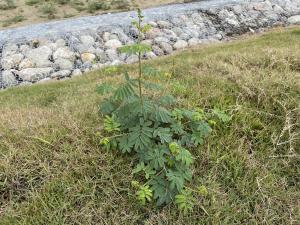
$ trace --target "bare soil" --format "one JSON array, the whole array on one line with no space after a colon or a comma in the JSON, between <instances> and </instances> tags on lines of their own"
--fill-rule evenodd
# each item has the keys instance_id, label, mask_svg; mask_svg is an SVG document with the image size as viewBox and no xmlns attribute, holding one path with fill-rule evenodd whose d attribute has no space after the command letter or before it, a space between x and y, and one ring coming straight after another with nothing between
<instances>
[{"instance_id":1,"label":"bare soil","mask_svg":"<svg viewBox=\"0 0 300 225\"><path fill-rule=\"evenodd\" d=\"M32 24L56 20L66 19L72 17L78 17L88 15L95 15L104 13L121 11L125 11L136 8L136 7L145 8L161 5L175 3L181 3L185 0L131 0L128 1L129 4L122 4L125 0L118 0L119 2L121 1L121 6L119 6L114 3L109 3L109 1L103 0L93 2L104 2L105 6L108 6L108 8L102 9L93 8L92 13L88 6L91 2L91 0L75 0L76 1L82 4L78 7L72 3L73 0L70 0L69 3L63 4L58 3L65 0L0 0L0 24L0 29L10 28ZM5 9L1 8L1 5L7 5L7 3L12 1L14 8ZM48 4L53 5L49 8L45 8ZM29 5L28 2L33 2L36 1L36 3Z\"/></svg>"}]
</instances>

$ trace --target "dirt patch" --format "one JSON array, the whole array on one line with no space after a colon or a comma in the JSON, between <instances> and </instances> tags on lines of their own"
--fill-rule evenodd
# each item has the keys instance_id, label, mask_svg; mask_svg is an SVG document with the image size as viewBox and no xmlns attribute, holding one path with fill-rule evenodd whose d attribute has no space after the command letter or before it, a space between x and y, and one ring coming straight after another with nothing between
<instances>
[{"instance_id":1,"label":"dirt patch","mask_svg":"<svg viewBox=\"0 0 300 225\"><path fill-rule=\"evenodd\" d=\"M186 2L183 0L110 0L0 0L0 29L11 28L30 24L34 24L53 20L57 20L88 15L94 15L111 12L126 11L137 7L144 8L174 3L179 3Z\"/></svg>"}]
</instances>

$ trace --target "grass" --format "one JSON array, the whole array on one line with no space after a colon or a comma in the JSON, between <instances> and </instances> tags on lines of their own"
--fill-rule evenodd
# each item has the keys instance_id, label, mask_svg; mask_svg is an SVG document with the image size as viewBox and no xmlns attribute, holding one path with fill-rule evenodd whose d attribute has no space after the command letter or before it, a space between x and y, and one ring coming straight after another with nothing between
<instances>
[{"instance_id":1,"label":"grass","mask_svg":"<svg viewBox=\"0 0 300 225\"><path fill-rule=\"evenodd\" d=\"M2 24L4 26L2 27L7 27L13 24L19 23L25 20L25 18L21 15L17 15L13 17L8 19L4 20Z\"/></svg>"},{"instance_id":2,"label":"grass","mask_svg":"<svg viewBox=\"0 0 300 225\"><path fill-rule=\"evenodd\" d=\"M181 105L189 107L220 108L226 110L232 117L231 123L224 127L218 126L202 147L193 151L195 157L194 182L189 185L193 188L203 184L208 190L208 196L198 198L194 211L183 217L172 204L158 209L151 205L143 207L136 202L133 191L130 186L132 165L130 156L125 157L117 152L107 152L99 148L99 140L96 135L102 122L97 112L97 105L102 98L95 93L96 84L106 80L119 81L118 72L124 69L131 71L135 69L135 65L118 67L116 74L103 70L70 80L10 89L0 92L0 224L152 224L299 224L300 218L300 143L299 139L300 125L300 51L300 28L287 29L279 29L260 36L218 45L198 48L167 57L158 59L147 63L167 71L172 69L173 61L175 74L168 88L177 98Z\"/></svg>"}]
</instances>

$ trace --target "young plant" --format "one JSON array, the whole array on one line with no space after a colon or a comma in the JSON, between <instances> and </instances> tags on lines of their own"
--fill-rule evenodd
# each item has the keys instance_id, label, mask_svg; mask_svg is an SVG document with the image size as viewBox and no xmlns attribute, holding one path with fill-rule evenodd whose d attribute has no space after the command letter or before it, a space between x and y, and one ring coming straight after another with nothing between
<instances>
[{"instance_id":1,"label":"young plant","mask_svg":"<svg viewBox=\"0 0 300 225\"><path fill-rule=\"evenodd\" d=\"M192 177L191 167L193 163L194 159L189 149L199 146L211 130L210 122L212 113L207 113L200 109L192 110L175 107L176 103L176 99L164 90L162 92L159 85L149 82L149 77L153 76L166 77L170 80L171 73L161 72L155 69L142 64L142 58L145 53L152 50L150 46L142 44L142 34L149 30L151 26L143 24L143 17L140 10L138 10L138 20L132 23L138 31L138 36L135 44L125 46L119 49L120 52L138 56L138 77L131 77L126 71L124 74L124 82L117 87L107 83L103 83L96 88L100 94L108 96L100 103L100 112L104 116L103 137L101 144L107 149L116 149L123 153L132 154L136 165L133 171L145 183L138 186L137 196L141 203L145 204L153 198L158 205L166 204L174 201L185 212L191 209L193 201L189 192L185 191L185 186L187 181L191 181ZM151 94L157 90L161 92L158 94Z\"/></svg>"}]
</instances>

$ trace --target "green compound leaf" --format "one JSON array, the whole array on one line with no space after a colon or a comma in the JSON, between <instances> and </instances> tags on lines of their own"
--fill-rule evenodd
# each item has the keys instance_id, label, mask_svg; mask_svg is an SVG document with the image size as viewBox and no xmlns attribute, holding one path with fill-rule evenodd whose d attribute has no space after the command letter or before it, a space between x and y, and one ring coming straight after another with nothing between
<instances>
[{"instance_id":1,"label":"green compound leaf","mask_svg":"<svg viewBox=\"0 0 300 225\"><path fill-rule=\"evenodd\" d=\"M127 153L125 152L130 153L132 151L133 145L134 144L130 143L128 135L125 135L118 139L119 141L119 149L120 149L122 153Z\"/></svg>"},{"instance_id":2,"label":"green compound leaf","mask_svg":"<svg viewBox=\"0 0 300 225\"><path fill-rule=\"evenodd\" d=\"M166 109L162 107L156 107L155 112L155 118L156 120L164 123L168 123L172 122L171 113Z\"/></svg>"},{"instance_id":3,"label":"green compound leaf","mask_svg":"<svg viewBox=\"0 0 300 225\"><path fill-rule=\"evenodd\" d=\"M158 127L158 128L154 130L153 136L155 137L159 137L161 142L162 143L168 143L172 141L172 136L171 129L169 128Z\"/></svg>"},{"instance_id":4,"label":"green compound leaf","mask_svg":"<svg viewBox=\"0 0 300 225\"><path fill-rule=\"evenodd\" d=\"M113 85L112 85L108 83L103 83L99 85L97 85L96 90L97 93L103 95L110 93L114 90L114 89Z\"/></svg>"},{"instance_id":5,"label":"green compound leaf","mask_svg":"<svg viewBox=\"0 0 300 225\"><path fill-rule=\"evenodd\" d=\"M178 207L184 214L185 216L188 212L192 211L195 203L195 198L193 196L191 191L189 191L183 190L181 193L176 195L175 198L175 202Z\"/></svg>"},{"instance_id":6,"label":"green compound leaf","mask_svg":"<svg viewBox=\"0 0 300 225\"><path fill-rule=\"evenodd\" d=\"M147 186L141 186L139 190L138 190L136 194L137 196L137 198L142 205L145 205L147 201L150 202L151 202L153 194L152 195L152 191L149 186L150 185L145 185Z\"/></svg>"},{"instance_id":7,"label":"green compound leaf","mask_svg":"<svg viewBox=\"0 0 300 225\"><path fill-rule=\"evenodd\" d=\"M223 111L219 109L216 109L212 110L213 114L217 116L222 122L226 123L230 121L231 121L231 117L228 115Z\"/></svg>"},{"instance_id":8,"label":"green compound leaf","mask_svg":"<svg viewBox=\"0 0 300 225\"><path fill-rule=\"evenodd\" d=\"M158 70L150 66L144 66L142 69L143 74L144 76L153 77L157 77L161 75L161 71Z\"/></svg>"},{"instance_id":9,"label":"green compound leaf","mask_svg":"<svg viewBox=\"0 0 300 225\"><path fill-rule=\"evenodd\" d=\"M179 193L183 188L184 184L184 179L185 181L183 174L178 171L169 169L166 175L169 182L170 182L170 186L171 190L172 190L176 189Z\"/></svg>"},{"instance_id":10,"label":"green compound leaf","mask_svg":"<svg viewBox=\"0 0 300 225\"><path fill-rule=\"evenodd\" d=\"M161 148L152 150L147 153L145 158L148 162L149 160L149 165L151 165L151 167L157 170L163 168L165 164L166 160L165 153L166 155L167 151L165 147L164 149L163 147Z\"/></svg>"},{"instance_id":11,"label":"green compound leaf","mask_svg":"<svg viewBox=\"0 0 300 225\"><path fill-rule=\"evenodd\" d=\"M126 82L119 86L119 88L115 91L114 95L114 99L117 100L125 100L130 98L133 97L137 96L134 89L133 84L132 86L131 82Z\"/></svg>"},{"instance_id":12,"label":"green compound leaf","mask_svg":"<svg viewBox=\"0 0 300 225\"><path fill-rule=\"evenodd\" d=\"M176 160L181 162L187 166L190 166L193 162L193 158L191 154L187 149L181 148L179 152L175 157Z\"/></svg>"},{"instance_id":13,"label":"green compound leaf","mask_svg":"<svg viewBox=\"0 0 300 225\"><path fill-rule=\"evenodd\" d=\"M109 133L114 132L120 131L120 124L116 119L115 115L114 115L110 117L111 116L106 115L104 119L104 130Z\"/></svg>"},{"instance_id":14,"label":"green compound leaf","mask_svg":"<svg viewBox=\"0 0 300 225\"><path fill-rule=\"evenodd\" d=\"M174 192L171 191L169 187L169 185L166 179L164 179L164 175L160 175L160 176L155 177L150 181L151 189L152 189L154 194L153 196L156 201L157 199L157 205L159 206L163 204L167 204L171 202L174 196Z\"/></svg>"},{"instance_id":15,"label":"green compound leaf","mask_svg":"<svg viewBox=\"0 0 300 225\"><path fill-rule=\"evenodd\" d=\"M129 143L134 146L134 149L137 150L144 150L149 148L152 144L153 132L153 128L150 127L151 123L145 123L144 125L140 125L130 129L129 138Z\"/></svg>"},{"instance_id":16,"label":"green compound leaf","mask_svg":"<svg viewBox=\"0 0 300 225\"><path fill-rule=\"evenodd\" d=\"M134 55L143 54L147 52L150 52L151 51L151 47L149 45L137 43L135 44L124 46L118 49L120 53L126 53L130 55Z\"/></svg>"}]
</instances>

